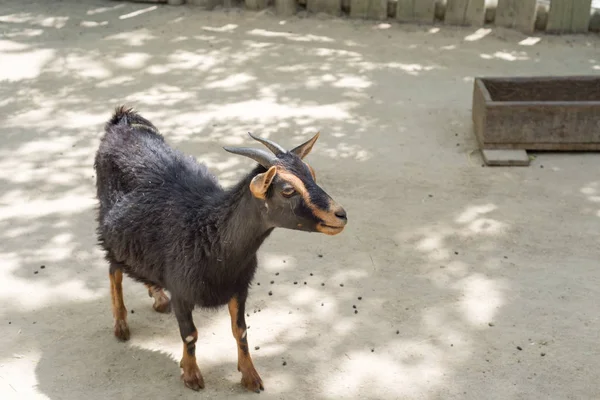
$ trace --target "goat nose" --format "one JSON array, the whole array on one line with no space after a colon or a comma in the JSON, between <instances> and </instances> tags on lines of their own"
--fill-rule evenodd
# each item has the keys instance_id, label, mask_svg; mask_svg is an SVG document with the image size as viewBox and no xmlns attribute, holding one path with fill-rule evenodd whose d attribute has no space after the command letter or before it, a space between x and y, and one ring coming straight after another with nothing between
<instances>
[{"instance_id":1,"label":"goat nose","mask_svg":"<svg viewBox=\"0 0 600 400\"><path fill-rule=\"evenodd\" d=\"M334 212L336 217L343 220L347 220L347 215L346 211L342 208L341 208Z\"/></svg>"}]
</instances>

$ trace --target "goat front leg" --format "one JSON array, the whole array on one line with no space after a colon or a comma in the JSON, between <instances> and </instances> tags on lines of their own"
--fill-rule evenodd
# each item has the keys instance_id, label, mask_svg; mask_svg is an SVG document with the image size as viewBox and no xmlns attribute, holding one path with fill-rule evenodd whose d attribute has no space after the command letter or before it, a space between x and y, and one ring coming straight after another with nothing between
<instances>
[{"instance_id":1,"label":"goat front leg","mask_svg":"<svg viewBox=\"0 0 600 400\"><path fill-rule=\"evenodd\" d=\"M258 393L264 389L263 383L259 375L254 366L249 352L247 338L247 331L245 319L245 304L247 296L247 292L243 292L235 296L228 302L228 306L230 315L233 335L237 342L238 356L238 369L242 374L241 384L248 390Z\"/></svg>"},{"instance_id":2,"label":"goat front leg","mask_svg":"<svg viewBox=\"0 0 600 400\"><path fill-rule=\"evenodd\" d=\"M183 355L179 366L183 369L182 378L187 387L197 391L204 388L204 381L196 360L195 354L196 344L198 333L193 321L192 314L193 306L179 300L174 297L171 301L172 307L178 322L181 337L183 341Z\"/></svg>"}]
</instances>

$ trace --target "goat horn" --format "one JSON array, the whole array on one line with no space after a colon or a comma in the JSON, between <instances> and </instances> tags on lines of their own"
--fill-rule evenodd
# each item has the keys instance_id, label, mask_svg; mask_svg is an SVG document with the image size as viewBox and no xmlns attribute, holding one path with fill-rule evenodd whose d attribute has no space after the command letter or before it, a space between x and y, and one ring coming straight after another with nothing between
<instances>
[{"instance_id":1,"label":"goat horn","mask_svg":"<svg viewBox=\"0 0 600 400\"><path fill-rule=\"evenodd\" d=\"M309 154L313 147L321 132L317 132L317 134L307 141L291 150L290 149L290 153L296 154L296 155L302 159L303 159Z\"/></svg>"},{"instance_id":2,"label":"goat horn","mask_svg":"<svg viewBox=\"0 0 600 400\"><path fill-rule=\"evenodd\" d=\"M272 154L262 149L247 148L243 148L223 147L225 151L235 154L244 156L252 159L256 161L264 167L268 169L273 165L276 159Z\"/></svg>"},{"instance_id":3,"label":"goat horn","mask_svg":"<svg viewBox=\"0 0 600 400\"><path fill-rule=\"evenodd\" d=\"M251 132L248 132L251 138L258 141L264 145L276 155L282 154L287 152L283 147L274 142L267 139L262 138L254 136Z\"/></svg>"}]
</instances>

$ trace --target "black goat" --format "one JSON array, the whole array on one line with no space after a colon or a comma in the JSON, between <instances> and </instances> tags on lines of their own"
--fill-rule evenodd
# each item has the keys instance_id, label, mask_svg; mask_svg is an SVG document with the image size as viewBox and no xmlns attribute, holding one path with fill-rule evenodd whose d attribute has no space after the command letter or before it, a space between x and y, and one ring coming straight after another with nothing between
<instances>
[{"instance_id":1,"label":"black goat","mask_svg":"<svg viewBox=\"0 0 600 400\"><path fill-rule=\"evenodd\" d=\"M204 165L168 146L154 125L131 109L119 107L107 123L95 160L97 195L99 201L98 230L99 241L109 265L115 337L127 341L130 336L122 290L122 273L145 284L158 312L167 312L172 308L177 319L184 348L180 366L183 370L182 378L188 387L197 391L205 385L195 357L196 329L192 317L193 307L215 308L228 304L233 334L238 346L238 369L242 374L242 386L252 391L264 390L262 381L255 369L248 348L245 318L245 305L250 285L257 267L257 249L276 227L335 235L343 230L347 222L346 212L315 183L314 171L302 159L309 154L319 134L289 152L270 140L250 136L271 150L244 148L224 148L229 152L248 157L258 162L257 166L237 184L228 190L223 189ZM171 293L170 301L163 289Z\"/></svg>"}]
</instances>

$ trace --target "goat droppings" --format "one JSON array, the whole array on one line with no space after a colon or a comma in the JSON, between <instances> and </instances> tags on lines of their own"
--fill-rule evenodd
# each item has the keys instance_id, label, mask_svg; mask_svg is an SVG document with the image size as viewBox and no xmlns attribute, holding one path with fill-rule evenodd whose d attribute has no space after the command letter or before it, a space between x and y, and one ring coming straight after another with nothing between
<instances>
[{"instance_id":1,"label":"goat droppings","mask_svg":"<svg viewBox=\"0 0 600 400\"><path fill-rule=\"evenodd\" d=\"M272 296L273 293L271 292L273 291L269 291L268 294L270 296Z\"/></svg>"}]
</instances>

